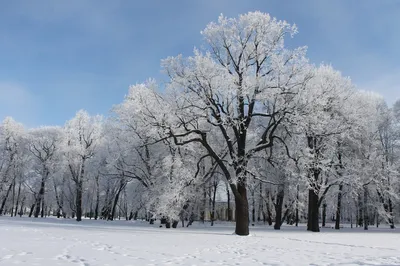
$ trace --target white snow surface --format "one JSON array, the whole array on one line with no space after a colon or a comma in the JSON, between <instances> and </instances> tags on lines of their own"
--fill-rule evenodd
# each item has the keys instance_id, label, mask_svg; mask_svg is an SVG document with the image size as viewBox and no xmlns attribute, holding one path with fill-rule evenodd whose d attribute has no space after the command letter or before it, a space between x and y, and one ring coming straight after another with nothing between
<instances>
[{"instance_id":1,"label":"white snow surface","mask_svg":"<svg viewBox=\"0 0 400 266\"><path fill-rule=\"evenodd\" d=\"M275 231L265 225L257 225L251 228L251 236L242 237L232 234L234 229L233 224L218 224L212 228L208 225L196 224L190 228L167 229L141 222L115 221L111 222L87 220L78 223L70 219L58 219L53 218L37 219L0 217L0 265L38 265L42 266L71 265L83 266L106 265L114 266L127 265L297 265L400 265L400 231L396 229L392 230L385 228L380 229L372 228L366 233L361 229L344 228L340 232L325 227L321 233L306 232L304 227L283 227L281 231Z\"/></svg>"}]
</instances>

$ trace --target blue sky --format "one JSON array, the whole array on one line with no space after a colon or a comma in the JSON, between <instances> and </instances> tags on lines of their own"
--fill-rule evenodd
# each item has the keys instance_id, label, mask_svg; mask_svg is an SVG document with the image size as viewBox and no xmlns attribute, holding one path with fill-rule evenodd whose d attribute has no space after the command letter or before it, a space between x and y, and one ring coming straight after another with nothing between
<instances>
[{"instance_id":1,"label":"blue sky","mask_svg":"<svg viewBox=\"0 0 400 266\"><path fill-rule=\"evenodd\" d=\"M0 0L0 119L10 116L30 127L47 124L62 125L80 109L85 109L92 114L108 114L112 106L121 102L130 85L154 77L162 82L165 78L160 72L160 59L179 54L190 55L194 47L199 47L204 44L200 31L211 21L215 21L220 13L231 17L246 12L259 10L298 25L299 33L289 44L297 46L308 45L308 55L313 63L330 63L361 88L375 91L381 94L391 103L400 98L400 1L394 0L308 0L304 1L256 0L237 1L231 0L174 1L152 0L144 1L112 0L16 0L10 1Z\"/></svg>"}]
</instances>

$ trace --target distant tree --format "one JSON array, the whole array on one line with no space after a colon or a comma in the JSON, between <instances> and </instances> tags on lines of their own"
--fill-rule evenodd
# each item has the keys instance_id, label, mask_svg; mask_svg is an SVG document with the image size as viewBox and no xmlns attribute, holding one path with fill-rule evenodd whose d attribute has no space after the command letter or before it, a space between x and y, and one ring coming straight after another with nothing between
<instances>
[{"instance_id":1,"label":"distant tree","mask_svg":"<svg viewBox=\"0 0 400 266\"><path fill-rule=\"evenodd\" d=\"M66 163L70 173L70 175L75 187L75 202L74 206L76 214L76 220L81 221L82 217L83 185L87 176L86 169L88 161L93 157L96 151L97 147L101 140L101 124L102 118L98 116L91 117L87 112L80 110L75 117L66 123L65 127L64 152Z\"/></svg>"},{"instance_id":2,"label":"distant tree","mask_svg":"<svg viewBox=\"0 0 400 266\"><path fill-rule=\"evenodd\" d=\"M61 143L61 129L57 127L40 127L42 128L33 129L28 132L29 146L29 150L33 157L36 162L37 167L36 169L37 173L40 177L40 187L36 197L34 217L37 218L41 213L41 217L44 217L44 202L45 190L48 179L54 167L57 149L60 149Z\"/></svg>"}]
</instances>

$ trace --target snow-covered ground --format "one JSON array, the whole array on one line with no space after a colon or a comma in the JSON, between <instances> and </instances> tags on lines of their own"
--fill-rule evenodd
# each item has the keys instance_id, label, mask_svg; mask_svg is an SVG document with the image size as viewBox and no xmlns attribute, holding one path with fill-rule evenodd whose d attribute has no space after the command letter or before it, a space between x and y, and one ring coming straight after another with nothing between
<instances>
[{"instance_id":1,"label":"snow-covered ground","mask_svg":"<svg viewBox=\"0 0 400 266\"><path fill-rule=\"evenodd\" d=\"M191 228L165 229L139 222L116 221L112 222L85 220L79 224L71 220L57 220L53 218L37 219L0 217L0 265L39 265L43 266L70 265L84 266L103 265L117 266L126 265L274 265L400 265L400 230L378 229L373 228L367 233L358 229L345 229L340 232L325 228L323 233L314 233L304 232L305 228L284 227L282 231L277 232L263 226L252 227L251 236L241 237L232 234L233 228L231 224L224 224L213 227L197 225Z\"/></svg>"}]
</instances>

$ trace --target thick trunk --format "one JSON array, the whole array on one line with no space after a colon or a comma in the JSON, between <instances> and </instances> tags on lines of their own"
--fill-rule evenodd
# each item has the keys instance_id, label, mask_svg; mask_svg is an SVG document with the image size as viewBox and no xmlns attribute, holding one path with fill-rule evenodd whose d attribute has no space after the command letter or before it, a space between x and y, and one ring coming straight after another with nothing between
<instances>
[{"instance_id":1,"label":"thick trunk","mask_svg":"<svg viewBox=\"0 0 400 266\"><path fill-rule=\"evenodd\" d=\"M83 189L83 182L82 180L78 180L80 181L76 182L76 203L75 201L76 207L76 221L78 221L78 222L82 220L82 207Z\"/></svg>"},{"instance_id":2,"label":"thick trunk","mask_svg":"<svg viewBox=\"0 0 400 266\"><path fill-rule=\"evenodd\" d=\"M283 222L282 217L282 210L284 198L284 187L281 185L279 185L278 190L276 202L274 205L275 207L275 212L276 214L274 228L276 230L280 230L282 222Z\"/></svg>"},{"instance_id":3,"label":"thick trunk","mask_svg":"<svg viewBox=\"0 0 400 266\"><path fill-rule=\"evenodd\" d=\"M246 184L238 184L238 189L239 197L235 195L236 213L236 224L235 233L238 235L245 236L249 235L249 212L247 194L247 189L245 185Z\"/></svg>"},{"instance_id":4,"label":"thick trunk","mask_svg":"<svg viewBox=\"0 0 400 266\"><path fill-rule=\"evenodd\" d=\"M343 184L340 184L339 187L339 189L337 201L336 215L335 220L335 229L338 230L340 229L341 212L342 196Z\"/></svg>"},{"instance_id":5,"label":"thick trunk","mask_svg":"<svg viewBox=\"0 0 400 266\"><path fill-rule=\"evenodd\" d=\"M312 166L309 171L309 185L312 187L309 189L308 210L308 217L307 230L314 232L319 232L319 200L320 184L319 180L320 170L317 166ZM312 152L314 157L318 156L317 143L317 138L311 135L307 137L308 146Z\"/></svg>"},{"instance_id":6,"label":"thick trunk","mask_svg":"<svg viewBox=\"0 0 400 266\"><path fill-rule=\"evenodd\" d=\"M308 219L307 230L310 231L315 232L319 232L319 209L318 204L319 198L314 189L309 189L309 193L308 212Z\"/></svg>"}]
</instances>

